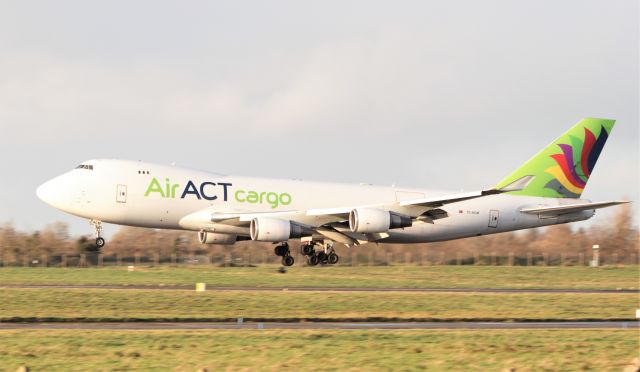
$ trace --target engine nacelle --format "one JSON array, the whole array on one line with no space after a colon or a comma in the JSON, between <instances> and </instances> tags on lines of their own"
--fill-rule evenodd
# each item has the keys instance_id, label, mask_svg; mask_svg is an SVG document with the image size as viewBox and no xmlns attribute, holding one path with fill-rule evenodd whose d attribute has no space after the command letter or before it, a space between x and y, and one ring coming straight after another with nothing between
<instances>
[{"instance_id":1,"label":"engine nacelle","mask_svg":"<svg viewBox=\"0 0 640 372\"><path fill-rule=\"evenodd\" d=\"M285 241L291 238L300 238L304 236L312 236L313 232L309 229L294 223L288 220L284 220L272 218L267 218L257 217L252 220L250 226L250 233L251 239L257 241L278 242Z\"/></svg>"},{"instance_id":2,"label":"engine nacelle","mask_svg":"<svg viewBox=\"0 0 640 372\"><path fill-rule=\"evenodd\" d=\"M349 224L352 232L365 233L379 233L386 232L392 229L408 227L412 226L412 218L409 216L401 215L396 213L373 208L356 208L351 211L349 215Z\"/></svg>"},{"instance_id":3,"label":"engine nacelle","mask_svg":"<svg viewBox=\"0 0 640 372\"><path fill-rule=\"evenodd\" d=\"M211 244L232 245L238 240L237 235L225 234L219 233L215 233L204 231L198 231L198 238L201 244Z\"/></svg>"}]
</instances>

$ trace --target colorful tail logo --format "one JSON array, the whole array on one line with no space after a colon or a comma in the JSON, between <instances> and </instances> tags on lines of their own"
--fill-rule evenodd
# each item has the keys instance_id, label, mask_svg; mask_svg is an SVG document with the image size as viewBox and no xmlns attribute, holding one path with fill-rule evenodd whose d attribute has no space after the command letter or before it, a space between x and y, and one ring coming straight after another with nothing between
<instances>
[{"instance_id":1,"label":"colorful tail logo","mask_svg":"<svg viewBox=\"0 0 640 372\"><path fill-rule=\"evenodd\" d=\"M561 153L550 155L557 165L547 168L545 172L555 177L544 186L548 188L555 190L565 197L576 198L580 196L599 156L608 138L608 134L604 127L600 126L599 134L597 138L588 128L584 127L584 139L583 141L573 136L568 136L571 140L572 144L567 144L563 143L556 145L560 148Z\"/></svg>"},{"instance_id":2,"label":"colorful tail logo","mask_svg":"<svg viewBox=\"0 0 640 372\"><path fill-rule=\"evenodd\" d=\"M507 188L515 182L525 180L524 188L507 192L513 195L522 195L555 198L579 198L583 191L615 123L614 120L607 119L585 118L575 125L504 179L495 187L498 189Z\"/></svg>"}]
</instances>

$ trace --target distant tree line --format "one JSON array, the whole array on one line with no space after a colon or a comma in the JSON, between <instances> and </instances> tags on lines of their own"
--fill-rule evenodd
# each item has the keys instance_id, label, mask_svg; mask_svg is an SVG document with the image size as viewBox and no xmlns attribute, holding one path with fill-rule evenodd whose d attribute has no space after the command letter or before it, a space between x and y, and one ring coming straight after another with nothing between
<instances>
[{"instance_id":1,"label":"distant tree line","mask_svg":"<svg viewBox=\"0 0 640 372\"><path fill-rule=\"evenodd\" d=\"M601 257L616 257L627 262L637 262L639 251L639 231L633 222L631 206L627 204L619 207L612 219L593 224L587 229L581 228L574 231L569 224L557 225L546 228L536 229L442 242L423 244L379 244L371 243L351 248L336 244L336 251L342 256L362 263L381 262L418 262L425 259L442 263L468 263L483 257L495 256L500 257L558 257L562 256L590 258L592 254L592 245L599 244ZM233 246L205 245L199 243L196 232L151 229L128 227L122 227L107 243L102 249L103 256L116 255L123 257L187 257L200 256L271 257L273 244L247 241L237 243ZM97 251L92 235L70 236L67 224L56 222L38 231L30 232L18 231L9 222L0 227L0 260L6 262L21 262L28 258L38 259L44 256L92 254ZM299 242L291 241L292 249L296 250Z\"/></svg>"}]
</instances>

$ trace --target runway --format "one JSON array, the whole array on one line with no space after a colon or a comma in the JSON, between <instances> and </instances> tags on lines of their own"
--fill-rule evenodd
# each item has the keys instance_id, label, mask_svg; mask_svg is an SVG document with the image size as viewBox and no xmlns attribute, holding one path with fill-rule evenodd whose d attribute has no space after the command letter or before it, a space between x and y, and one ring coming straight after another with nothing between
<instances>
[{"instance_id":1,"label":"runway","mask_svg":"<svg viewBox=\"0 0 640 372\"><path fill-rule=\"evenodd\" d=\"M524 288L404 288L384 287L380 288L370 287L254 287L232 286L207 286L206 291L274 291L317 292L450 292L473 293L557 293L605 294L626 293L640 294L640 290L630 289L574 289L570 288L548 289ZM77 285L33 285L11 284L0 284L0 288L11 288L24 289L37 288L44 289L48 288L55 289L100 289L123 290L194 290L195 285Z\"/></svg>"},{"instance_id":2,"label":"runway","mask_svg":"<svg viewBox=\"0 0 640 372\"><path fill-rule=\"evenodd\" d=\"M592 321L588 322L414 322L362 322L304 322L296 323L266 322L254 323L250 322L218 323L187 323L177 322L173 323L153 322L90 323L0 323L0 330L239 330L262 329L301 330L419 330L442 329L576 329L640 329L640 321Z\"/></svg>"}]
</instances>

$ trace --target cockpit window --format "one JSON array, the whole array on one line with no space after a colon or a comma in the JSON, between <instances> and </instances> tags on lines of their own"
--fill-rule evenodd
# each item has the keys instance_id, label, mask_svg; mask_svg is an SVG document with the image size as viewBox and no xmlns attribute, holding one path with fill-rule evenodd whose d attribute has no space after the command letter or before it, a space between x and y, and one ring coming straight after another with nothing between
<instances>
[{"instance_id":1,"label":"cockpit window","mask_svg":"<svg viewBox=\"0 0 640 372\"><path fill-rule=\"evenodd\" d=\"M77 166L76 169L82 169L93 170L93 165L81 164Z\"/></svg>"}]
</instances>

